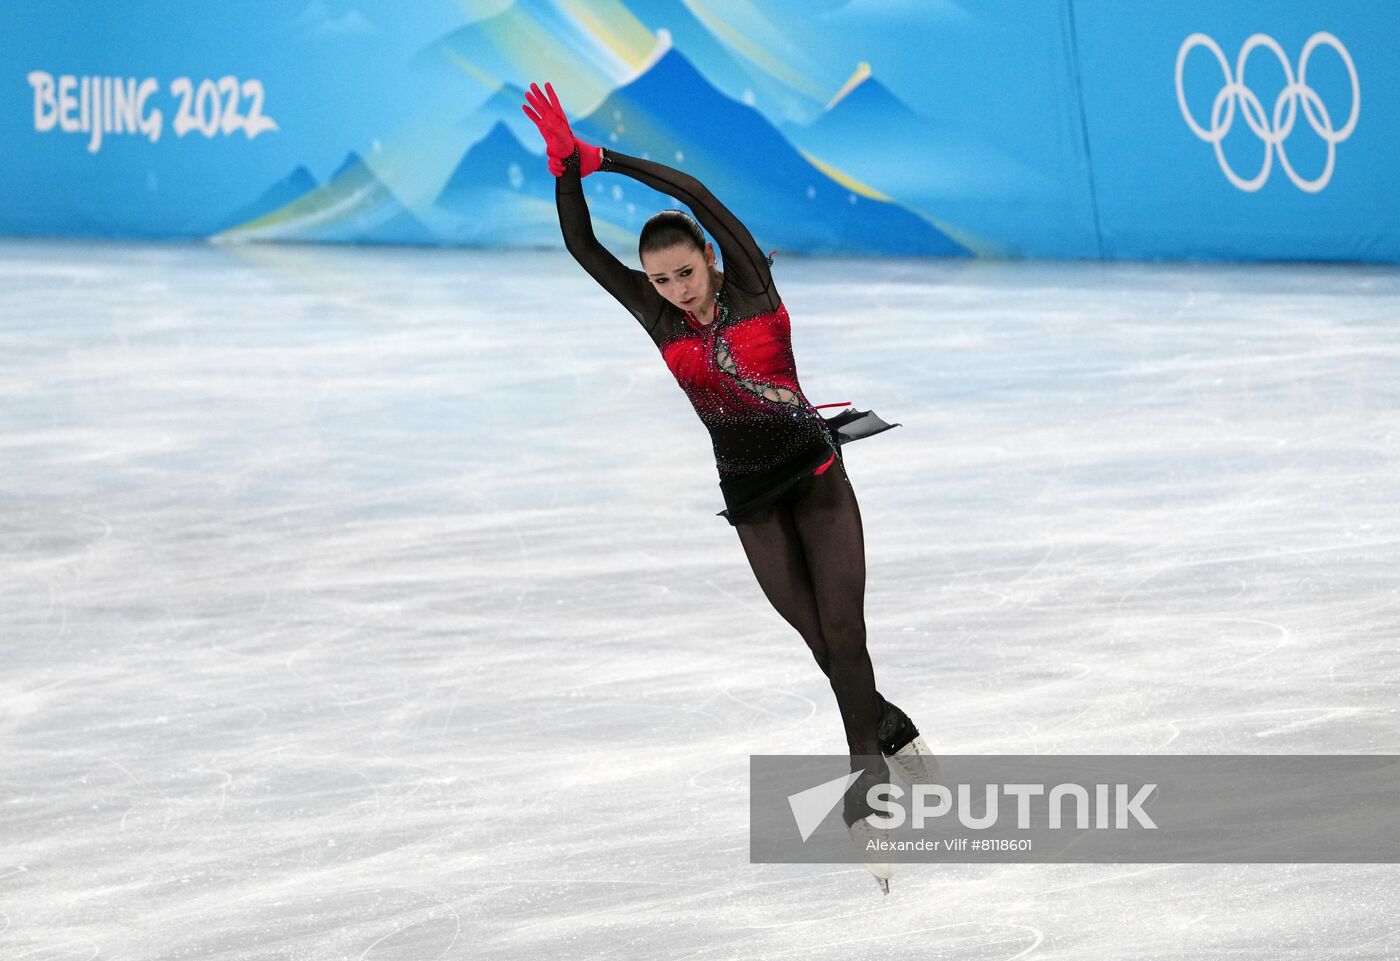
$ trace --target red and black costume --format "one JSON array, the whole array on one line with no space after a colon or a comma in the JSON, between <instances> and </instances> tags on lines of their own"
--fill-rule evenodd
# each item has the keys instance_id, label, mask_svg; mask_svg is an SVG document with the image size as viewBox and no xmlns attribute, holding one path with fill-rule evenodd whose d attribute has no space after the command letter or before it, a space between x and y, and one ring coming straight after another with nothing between
<instances>
[{"instance_id":1,"label":"red and black costume","mask_svg":"<svg viewBox=\"0 0 1400 961\"><path fill-rule=\"evenodd\" d=\"M877 692L866 646L863 607L865 572L863 534L855 497L841 461L841 445L894 427L870 412L848 409L829 419L803 395L796 372L788 314L774 286L770 265L747 229L696 178L663 164L586 144L590 168L624 174L687 205L721 249L724 271L716 297L714 319L707 325L661 296L643 271L628 268L596 239L582 188L580 148L549 85L547 97L532 86L532 116L550 146L560 224L568 250L596 281L632 313L649 335L710 434L726 510L718 512L734 526L760 585L780 615L798 630L829 680L841 711L853 768L862 771L846 798L842 816L849 825L871 812L864 791L890 776L881 756L911 756L923 742L909 717ZM787 517L773 518L768 509L777 500L787 505Z\"/></svg>"},{"instance_id":2,"label":"red and black costume","mask_svg":"<svg viewBox=\"0 0 1400 961\"><path fill-rule=\"evenodd\" d=\"M769 263L744 225L694 177L662 164L604 148L600 170L624 174L686 204L720 247L724 268L712 322L705 324L659 295L644 272L628 268L596 239L582 187L577 147L556 182L556 202L566 248L591 276L633 314L652 339L711 436L725 509L718 513L734 525L770 504L806 474L823 472L840 453L840 445L894 427L868 411L849 410L825 419L803 394L797 379L788 314L774 286Z\"/></svg>"}]
</instances>

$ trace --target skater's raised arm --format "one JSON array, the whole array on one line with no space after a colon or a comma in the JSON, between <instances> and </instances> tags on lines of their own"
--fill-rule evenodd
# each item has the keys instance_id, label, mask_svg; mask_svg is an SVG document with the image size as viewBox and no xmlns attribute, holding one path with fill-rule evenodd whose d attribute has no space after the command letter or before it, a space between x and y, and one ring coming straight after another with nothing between
<instances>
[{"instance_id":1,"label":"skater's raised arm","mask_svg":"<svg viewBox=\"0 0 1400 961\"><path fill-rule=\"evenodd\" d=\"M694 176L664 164L628 155L610 148L601 148L601 170L621 173L673 197L689 206L699 221L721 247L726 282L754 295L769 294L772 309L777 309L778 301L767 259L744 224Z\"/></svg>"},{"instance_id":2,"label":"skater's raised arm","mask_svg":"<svg viewBox=\"0 0 1400 961\"><path fill-rule=\"evenodd\" d=\"M556 177L556 199L567 248L598 282L634 314L649 332L654 330L664 308L665 300L654 289L645 273L627 268L600 244L594 235L581 184L582 179L601 169L619 173L673 197L691 207L695 217L719 244L727 283L775 311L782 303L774 287L767 259L744 224L695 177L668 165L588 144L575 137L551 84L546 83L544 92L532 83L522 108L539 129L545 141L550 170Z\"/></svg>"},{"instance_id":3,"label":"skater's raised arm","mask_svg":"<svg viewBox=\"0 0 1400 961\"><path fill-rule=\"evenodd\" d=\"M566 248L594 279L632 313L654 339L658 322L662 314L663 302L643 272L629 269L599 242L595 234L581 184L581 178L598 169L600 162L600 149L576 141L562 107L550 83L541 91L532 83L522 110L536 125L545 141L549 170L556 178L556 205Z\"/></svg>"},{"instance_id":4,"label":"skater's raised arm","mask_svg":"<svg viewBox=\"0 0 1400 961\"><path fill-rule=\"evenodd\" d=\"M634 315L649 333L653 330L661 314L664 302L642 271L629 269L598 241L593 229L590 215L581 185L579 149L563 160L564 170L556 179L556 203L561 229L566 247L572 255L596 281Z\"/></svg>"}]
</instances>

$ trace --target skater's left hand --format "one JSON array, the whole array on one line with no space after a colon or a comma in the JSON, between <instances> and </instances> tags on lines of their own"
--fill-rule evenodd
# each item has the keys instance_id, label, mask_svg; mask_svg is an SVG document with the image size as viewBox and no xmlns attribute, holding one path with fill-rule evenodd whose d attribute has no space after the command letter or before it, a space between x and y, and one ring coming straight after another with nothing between
<instances>
[{"instance_id":1,"label":"skater's left hand","mask_svg":"<svg viewBox=\"0 0 1400 961\"><path fill-rule=\"evenodd\" d=\"M575 142L580 154L580 176L585 177L599 169L601 165L601 150L597 147L577 138ZM564 161L553 157L548 157L548 166L551 173L557 177L562 175L565 169Z\"/></svg>"},{"instance_id":2,"label":"skater's left hand","mask_svg":"<svg viewBox=\"0 0 1400 961\"><path fill-rule=\"evenodd\" d=\"M563 108L551 84L546 81L544 94L533 81L525 95L530 105L522 105L522 109L535 124L546 141L547 154L550 172L558 177L564 170L563 162L577 146L580 156L580 176L586 176L600 168L601 162L601 152L599 148L578 139L574 136Z\"/></svg>"}]
</instances>

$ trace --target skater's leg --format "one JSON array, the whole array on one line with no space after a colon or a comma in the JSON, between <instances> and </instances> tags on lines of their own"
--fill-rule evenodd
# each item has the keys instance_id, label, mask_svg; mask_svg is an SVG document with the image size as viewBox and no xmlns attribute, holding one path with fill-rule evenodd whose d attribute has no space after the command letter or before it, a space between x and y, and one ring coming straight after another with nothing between
<instances>
[{"instance_id":1,"label":"skater's leg","mask_svg":"<svg viewBox=\"0 0 1400 961\"><path fill-rule=\"evenodd\" d=\"M826 640L817 589L794 517L794 503L803 502L810 516L824 509L810 491L821 475L807 477L764 514L734 527L762 591L780 615L802 636L820 667L832 682L853 759L863 755L864 776L851 793L862 795L869 784L884 782L888 770L877 761L881 752L893 754L896 746L885 736L887 730L899 731L894 718L904 716L875 690L877 729L873 748L870 734L860 735L859 730L871 731L868 712L852 705L853 698L863 698L861 675L873 686L873 672L865 649L863 615L864 567L863 537L857 503L847 481L841 479L846 497L836 505L842 516L831 530L809 534L809 541L826 545L828 553L855 559L831 579L831 589L848 599L847 605L827 603L828 617L854 611L851 629L843 631L842 675L833 677L833 659ZM836 476L831 468L824 474Z\"/></svg>"},{"instance_id":2,"label":"skater's leg","mask_svg":"<svg viewBox=\"0 0 1400 961\"><path fill-rule=\"evenodd\" d=\"M867 648L864 617L865 561L862 524L854 491L845 473L841 457L823 474L804 477L792 506L793 519L816 595L820 628L829 661L831 683L842 714L851 756L880 756L877 729L881 707L875 686L873 671Z\"/></svg>"},{"instance_id":3,"label":"skater's leg","mask_svg":"<svg viewBox=\"0 0 1400 961\"><path fill-rule=\"evenodd\" d=\"M813 583L792 518L791 509L785 498L760 517L738 524L735 528L754 574L764 594L775 609L801 636L824 673L829 673L829 661L822 633Z\"/></svg>"},{"instance_id":4,"label":"skater's leg","mask_svg":"<svg viewBox=\"0 0 1400 961\"><path fill-rule=\"evenodd\" d=\"M793 517L815 588L822 633L831 662L829 675L846 719L852 756L890 754L908 783L936 783L938 767L921 735L907 714L876 691L868 652L863 612L865 569L862 522L854 492L840 458L826 474L803 479L801 494L793 503ZM878 766L867 764L867 780L873 779Z\"/></svg>"},{"instance_id":5,"label":"skater's leg","mask_svg":"<svg viewBox=\"0 0 1400 961\"><path fill-rule=\"evenodd\" d=\"M792 518L790 505L784 504L774 508L766 517L735 526L756 578L766 597L777 611L804 639L824 675L830 678L830 661L822 634L815 590ZM894 744L886 734L887 730L899 734L901 721L908 728L908 719L898 707L885 700L877 689L876 696L880 713L880 742L882 751L888 755L908 741L908 736Z\"/></svg>"}]
</instances>

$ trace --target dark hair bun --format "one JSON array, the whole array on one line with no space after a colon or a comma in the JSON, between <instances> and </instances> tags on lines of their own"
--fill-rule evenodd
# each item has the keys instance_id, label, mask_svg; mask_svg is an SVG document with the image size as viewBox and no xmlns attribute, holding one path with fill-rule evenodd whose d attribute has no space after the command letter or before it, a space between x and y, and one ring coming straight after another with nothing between
<instances>
[{"instance_id":1,"label":"dark hair bun","mask_svg":"<svg viewBox=\"0 0 1400 961\"><path fill-rule=\"evenodd\" d=\"M690 246L703 251L705 243L704 233L698 222L689 214L677 209L667 209L659 212L648 219L642 228L639 241L639 257L647 252L660 250L679 245Z\"/></svg>"}]
</instances>

